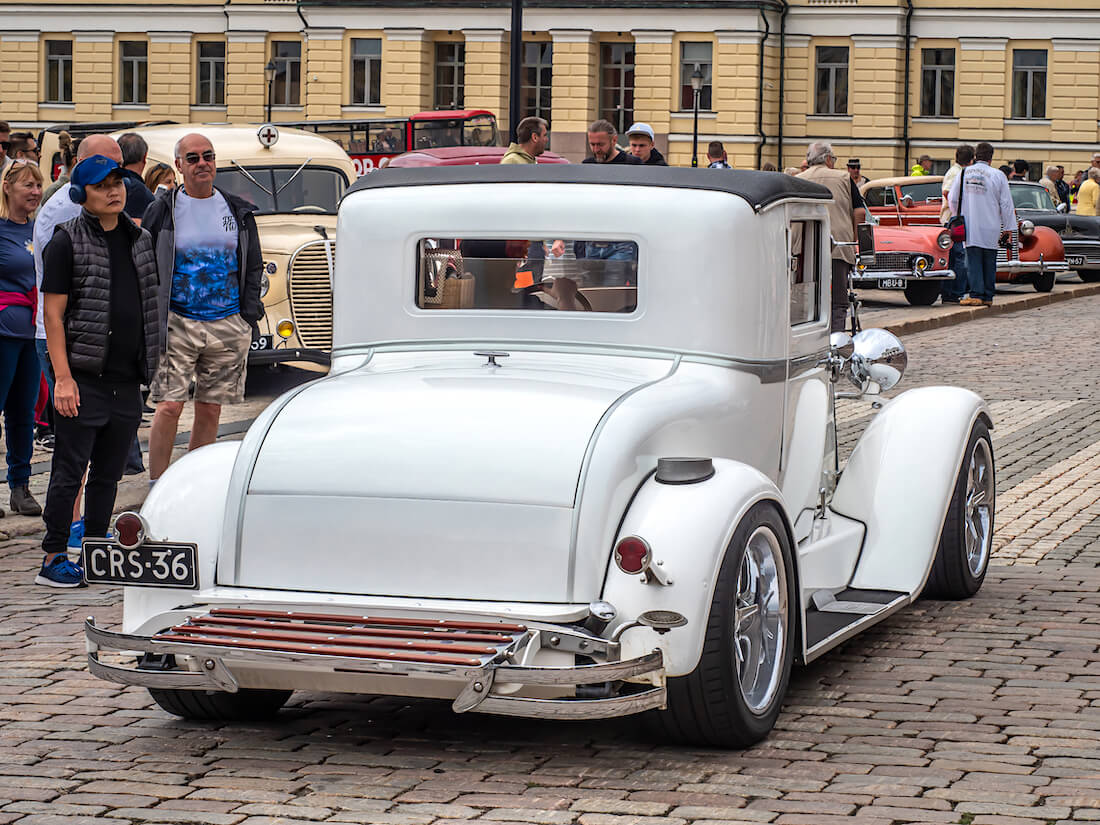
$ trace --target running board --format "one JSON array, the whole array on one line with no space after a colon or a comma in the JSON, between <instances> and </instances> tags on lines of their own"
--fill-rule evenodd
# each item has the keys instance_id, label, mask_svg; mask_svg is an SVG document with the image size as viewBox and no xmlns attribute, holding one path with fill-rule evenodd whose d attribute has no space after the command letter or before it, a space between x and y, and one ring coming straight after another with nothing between
<instances>
[{"instance_id":1,"label":"running board","mask_svg":"<svg viewBox=\"0 0 1100 825\"><path fill-rule=\"evenodd\" d=\"M880 590L863 590L850 588L834 594L823 591L814 594L805 616L805 651L803 662L808 663L906 606L910 601L909 593Z\"/></svg>"}]
</instances>

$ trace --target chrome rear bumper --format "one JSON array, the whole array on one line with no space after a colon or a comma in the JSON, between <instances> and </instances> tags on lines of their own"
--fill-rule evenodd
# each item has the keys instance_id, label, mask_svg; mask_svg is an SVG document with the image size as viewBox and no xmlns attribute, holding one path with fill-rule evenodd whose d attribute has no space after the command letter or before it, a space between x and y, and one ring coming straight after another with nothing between
<instances>
[{"instance_id":1,"label":"chrome rear bumper","mask_svg":"<svg viewBox=\"0 0 1100 825\"><path fill-rule=\"evenodd\" d=\"M857 284L868 283L883 279L903 279L911 281L925 281L950 280L956 278L956 273L952 270L934 270L919 274L911 270L868 270L853 273L853 279Z\"/></svg>"},{"instance_id":2,"label":"chrome rear bumper","mask_svg":"<svg viewBox=\"0 0 1100 825\"><path fill-rule=\"evenodd\" d=\"M995 269L999 272L1007 272L1013 274L1020 274L1050 272L1061 272L1068 271L1068 264L1064 261L1023 261L1018 259L1009 261L997 261Z\"/></svg>"},{"instance_id":3,"label":"chrome rear bumper","mask_svg":"<svg viewBox=\"0 0 1100 825\"><path fill-rule=\"evenodd\" d=\"M420 636L434 636L433 629L446 635L454 625L417 631L417 641L391 642L396 653L349 635L355 628L348 622L334 624L328 640L292 641L293 632L287 632L301 617L290 613L279 617L281 640L269 641L275 635L269 627L228 636L202 625L202 619L219 618L216 611L200 618L192 635L178 631L191 623L149 637L100 629L90 617L85 622L88 668L92 674L107 681L156 689L239 691L242 687L238 674L245 669L346 672L362 675L363 692L370 692L370 675L421 676L455 682L461 686L452 706L455 712L478 712L539 718L590 719L628 715L665 706L666 698L662 653L658 650L632 660L559 667L546 667L510 663L527 645L610 656L618 655L618 644L565 627L548 630L501 624L498 641L455 644L452 638L438 644L419 641ZM595 698L546 698L492 694L495 685L561 687L601 684L608 695ZM194 669L161 670L142 666L128 667L100 661L100 651L134 652L181 657ZM636 677L647 677L657 685L613 684ZM405 645L432 645L432 651L402 650ZM489 636L483 625L473 629L474 635ZM455 655L445 651L461 647Z\"/></svg>"}]
</instances>

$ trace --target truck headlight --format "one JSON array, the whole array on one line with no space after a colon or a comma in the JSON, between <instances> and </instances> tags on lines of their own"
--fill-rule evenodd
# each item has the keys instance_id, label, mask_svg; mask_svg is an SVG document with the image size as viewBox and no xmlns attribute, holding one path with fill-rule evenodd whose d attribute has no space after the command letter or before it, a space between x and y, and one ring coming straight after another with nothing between
<instances>
[{"instance_id":1,"label":"truck headlight","mask_svg":"<svg viewBox=\"0 0 1100 825\"><path fill-rule=\"evenodd\" d=\"M1028 237L1034 234L1035 228L1034 223L1029 220L1022 220L1019 225L1019 233L1021 236Z\"/></svg>"},{"instance_id":2,"label":"truck headlight","mask_svg":"<svg viewBox=\"0 0 1100 825\"><path fill-rule=\"evenodd\" d=\"M267 273L261 273L260 290L259 292L261 299L265 297L269 290L270 286L270 282Z\"/></svg>"}]
</instances>

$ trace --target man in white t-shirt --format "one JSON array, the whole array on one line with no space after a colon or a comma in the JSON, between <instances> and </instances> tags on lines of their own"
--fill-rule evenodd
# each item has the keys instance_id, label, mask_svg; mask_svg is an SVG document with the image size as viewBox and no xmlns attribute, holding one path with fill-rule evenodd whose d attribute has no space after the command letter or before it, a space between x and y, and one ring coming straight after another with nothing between
<instances>
[{"instance_id":1,"label":"man in white t-shirt","mask_svg":"<svg viewBox=\"0 0 1100 825\"><path fill-rule=\"evenodd\" d=\"M246 361L252 337L252 326L264 315L259 291L262 264L258 233L250 204L215 187L216 155L208 138L194 132L181 138L175 147L175 163L183 178L183 188L163 194L146 210L142 224L153 236L161 288L160 309L165 335L159 367L149 398L157 405L150 436L150 482L155 482L168 466L184 402L188 401L191 378L195 378L195 408L189 450L211 443L216 439L221 405L243 401Z\"/></svg>"}]
</instances>

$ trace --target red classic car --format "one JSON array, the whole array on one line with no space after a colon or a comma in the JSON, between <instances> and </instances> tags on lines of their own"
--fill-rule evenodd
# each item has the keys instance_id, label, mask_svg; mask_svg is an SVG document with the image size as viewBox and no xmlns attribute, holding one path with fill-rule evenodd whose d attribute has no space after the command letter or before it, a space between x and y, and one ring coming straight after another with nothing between
<instances>
[{"instance_id":1,"label":"red classic car","mask_svg":"<svg viewBox=\"0 0 1100 825\"><path fill-rule=\"evenodd\" d=\"M855 287L890 289L904 289L907 301L912 305L925 306L933 304L940 293L942 281L956 277L954 271L948 269L948 255L952 241L943 227L923 226L879 226L874 227L875 255L872 263L862 261L857 264L853 277Z\"/></svg>"},{"instance_id":2,"label":"red classic car","mask_svg":"<svg viewBox=\"0 0 1100 825\"><path fill-rule=\"evenodd\" d=\"M913 176L880 179L867 182L860 189L870 213L885 227L941 227L942 176ZM1053 287L1057 273L1067 271L1064 247L1057 232L1047 227L1034 225L1030 220L1020 220L1013 231L1007 248L1001 247L998 251L997 281L1015 284L1030 283L1039 292L1049 292Z\"/></svg>"}]
</instances>

